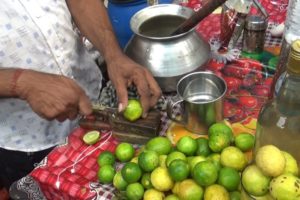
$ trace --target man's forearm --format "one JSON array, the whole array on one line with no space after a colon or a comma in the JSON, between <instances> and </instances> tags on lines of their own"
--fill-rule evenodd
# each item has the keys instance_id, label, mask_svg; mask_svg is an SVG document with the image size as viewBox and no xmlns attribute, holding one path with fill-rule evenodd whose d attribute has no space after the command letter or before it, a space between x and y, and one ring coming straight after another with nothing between
<instances>
[{"instance_id":1,"label":"man's forearm","mask_svg":"<svg viewBox=\"0 0 300 200\"><path fill-rule=\"evenodd\" d=\"M122 51L119 46L109 19L106 10L105 6L101 0L67 0L67 3L74 20L83 35L87 37L91 42L102 54L107 62L111 61L122 53Z\"/></svg>"},{"instance_id":2,"label":"man's forearm","mask_svg":"<svg viewBox=\"0 0 300 200\"><path fill-rule=\"evenodd\" d=\"M13 79L15 71L16 70L11 68L7 69L3 68L0 67L0 98L3 97L10 97L14 96L11 91L13 86Z\"/></svg>"}]
</instances>

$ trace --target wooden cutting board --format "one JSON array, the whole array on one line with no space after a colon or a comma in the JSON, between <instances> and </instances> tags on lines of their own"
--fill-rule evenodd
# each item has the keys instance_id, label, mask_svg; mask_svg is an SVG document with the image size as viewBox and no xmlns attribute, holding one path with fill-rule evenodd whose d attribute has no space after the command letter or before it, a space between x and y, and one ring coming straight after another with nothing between
<instances>
[{"instance_id":1,"label":"wooden cutting board","mask_svg":"<svg viewBox=\"0 0 300 200\"><path fill-rule=\"evenodd\" d=\"M128 121L123 117L121 113L117 113L115 109L105 109L103 110L94 111L93 115L91 116L80 119L79 124L82 127L87 129L106 130L112 130L113 134L118 141L122 142L126 142L138 144L144 144L150 139L154 137L158 136L160 130L161 120L161 114L159 110L151 110L148 114L147 118L141 118L133 122Z\"/></svg>"}]
</instances>

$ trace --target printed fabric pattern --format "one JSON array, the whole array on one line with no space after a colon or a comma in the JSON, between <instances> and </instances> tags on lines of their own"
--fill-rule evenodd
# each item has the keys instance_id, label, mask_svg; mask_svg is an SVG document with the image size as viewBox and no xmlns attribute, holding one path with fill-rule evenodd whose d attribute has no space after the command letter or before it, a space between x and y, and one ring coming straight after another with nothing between
<instances>
[{"instance_id":1,"label":"printed fabric pattern","mask_svg":"<svg viewBox=\"0 0 300 200\"><path fill-rule=\"evenodd\" d=\"M102 75L94 59L84 46L80 36L73 25L70 13L64 0L5 0L1 3L0 10L0 68L22 68L67 76L77 81L84 90L91 100L95 100L99 97ZM15 98L0 98L0 147L12 150L18 150L28 152L32 152L42 150L62 143L77 123L76 119L73 121L66 120L62 124L55 120L51 121L44 120L32 111L30 107L25 101Z\"/></svg>"}]
</instances>

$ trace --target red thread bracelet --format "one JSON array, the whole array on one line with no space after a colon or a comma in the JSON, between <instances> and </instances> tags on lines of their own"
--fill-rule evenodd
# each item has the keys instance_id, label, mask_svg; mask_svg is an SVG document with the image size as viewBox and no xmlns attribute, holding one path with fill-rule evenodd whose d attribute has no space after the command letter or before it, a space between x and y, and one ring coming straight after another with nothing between
<instances>
[{"instance_id":1,"label":"red thread bracelet","mask_svg":"<svg viewBox=\"0 0 300 200\"><path fill-rule=\"evenodd\" d=\"M17 96L16 91L17 86L17 82L22 73L23 73L24 69L16 69L13 74L11 85L11 89L10 92L12 96Z\"/></svg>"}]
</instances>

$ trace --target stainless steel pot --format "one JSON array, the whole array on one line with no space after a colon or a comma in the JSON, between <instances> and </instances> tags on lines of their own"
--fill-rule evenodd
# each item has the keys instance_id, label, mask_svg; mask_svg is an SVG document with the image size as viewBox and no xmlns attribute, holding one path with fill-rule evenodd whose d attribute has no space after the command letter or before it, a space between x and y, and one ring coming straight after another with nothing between
<instances>
[{"instance_id":1,"label":"stainless steel pot","mask_svg":"<svg viewBox=\"0 0 300 200\"><path fill-rule=\"evenodd\" d=\"M194 11L189 8L174 4L160 4L145 8L136 13L131 19L130 24L132 30L134 34L126 46L124 50L127 55L138 63L146 67L150 70L160 86L163 92L171 92L176 91L176 86L179 79L185 75L194 71L200 70L203 65L208 61L210 54L210 46L194 28L189 31L179 35L171 36L170 35L183 21L191 16Z\"/></svg>"}]
</instances>

